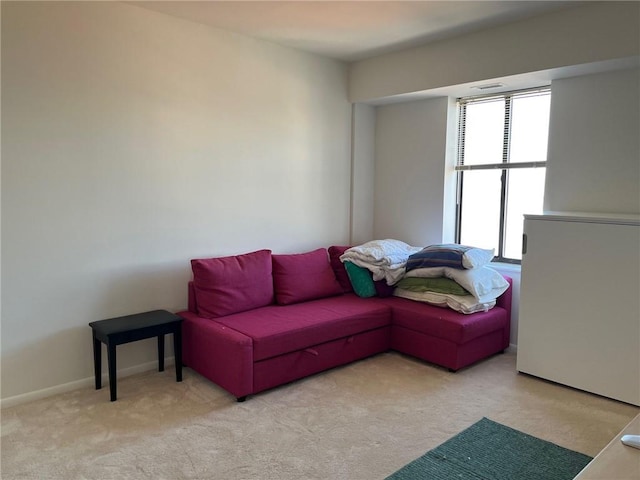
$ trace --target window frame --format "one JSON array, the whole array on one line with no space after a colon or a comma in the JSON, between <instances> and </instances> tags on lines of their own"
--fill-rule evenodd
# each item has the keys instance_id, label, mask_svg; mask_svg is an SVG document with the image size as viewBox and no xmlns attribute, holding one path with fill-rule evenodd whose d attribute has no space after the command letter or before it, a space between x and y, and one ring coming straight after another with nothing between
<instances>
[{"instance_id":1,"label":"window frame","mask_svg":"<svg viewBox=\"0 0 640 480\"><path fill-rule=\"evenodd\" d=\"M454 169L457 175L456 183L455 234L456 243L460 243L462 231L462 213L463 209L462 198L465 171L502 169L501 180L498 242L498 249L492 262L507 263L521 265L521 259L507 258L504 254L509 171L518 168L545 168L548 160L510 163L510 147L512 132L512 120L511 111L514 98L536 95L551 95L550 85L532 88L468 97L461 97L456 99L458 119L457 152L456 163ZM505 99L505 110L503 126L503 138L502 161L498 163L464 165L464 157L466 117L466 107L470 104L492 101L492 100Z\"/></svg>"}]
</instances>

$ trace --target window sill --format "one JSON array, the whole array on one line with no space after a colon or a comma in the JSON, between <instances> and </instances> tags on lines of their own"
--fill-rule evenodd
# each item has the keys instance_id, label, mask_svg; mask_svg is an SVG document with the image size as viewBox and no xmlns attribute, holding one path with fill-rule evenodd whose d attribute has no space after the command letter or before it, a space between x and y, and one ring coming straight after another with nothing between
<instances>
[{"instance_id":1,"label":"window sill","mask_svg":"<svg viewBox=\"0 0 640 480\"><path fill-rule=\"evenodd\" d=\"M505 272L515 272L520 273L521 271L521 265L519 264L506 263L498 262L492 262L488 265L498 270Z\"/></svg>"}]
</instances>

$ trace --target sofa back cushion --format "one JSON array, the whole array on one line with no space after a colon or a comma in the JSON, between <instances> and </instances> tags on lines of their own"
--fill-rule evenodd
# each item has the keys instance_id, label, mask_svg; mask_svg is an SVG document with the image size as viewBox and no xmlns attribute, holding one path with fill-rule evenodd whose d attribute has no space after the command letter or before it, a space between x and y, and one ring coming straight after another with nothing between
<instances>
[{"instance_id":1,"label":"sofa back cushion","mask_svg":"<svg viewBox=\"0 0 640 480\"><path fill-rule=\"evenodd\" d=\"M342 294L343 289L338 282L329 262L327 249L321 248L310 252L286 255L272 255L274 289L277 303L281 305L285 305Z\"/></svg>"},{"instance_id":2,"label":"sofa back cushion","mask_svg":"<svg viewBox=\"0 0 640 480\"><path fill-rule=\"evenodd\" d=\"M203 317L212 318L220 317L272 304L274 296L272 273L271 250L260 250L242 255L204 259L195 259L191 261L192 269L194 278L193 282L198 314Z\"/></svg>"},{"instance_id":3,"label":"sofa back cushion","mask_svg":"<svg viewBox=\"0 0 640 480\"><path fill-rule=\"evenodd\" d=\"M348 246L331 246L328 250L331 266L334 272L336 278L342 287L345 293L349 293L353 291L353 288L344 264L340 261L340 256L348 249L352 247Z\"/></svg>"}]
</instances>

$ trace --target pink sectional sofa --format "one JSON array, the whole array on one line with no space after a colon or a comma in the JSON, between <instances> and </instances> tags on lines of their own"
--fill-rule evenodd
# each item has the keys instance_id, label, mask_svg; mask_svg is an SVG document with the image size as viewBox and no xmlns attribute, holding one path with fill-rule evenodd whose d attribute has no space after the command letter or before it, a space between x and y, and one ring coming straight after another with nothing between
<instances>
[{"instance_id":1,"label":"pink sectional sofa","mask_svg":"<svg viewBox=\"0 0 640 480\"><path fill-rule=\"evenodd\" d=\"M291 255L273 255L267 250L236 256L192 261L194 279L189 283L188 310L178 313L183 319L183 362L188 366L243 401L247 396L344 364L390 350L395 350L455 371L507 348L509 344L511 305L511 288L501 295L490 311L465 315L448 309L396 297L361 298L352 293L344 268L333 254L330 263L326 248L307 253Z\"/></svg>"}]
</instances>

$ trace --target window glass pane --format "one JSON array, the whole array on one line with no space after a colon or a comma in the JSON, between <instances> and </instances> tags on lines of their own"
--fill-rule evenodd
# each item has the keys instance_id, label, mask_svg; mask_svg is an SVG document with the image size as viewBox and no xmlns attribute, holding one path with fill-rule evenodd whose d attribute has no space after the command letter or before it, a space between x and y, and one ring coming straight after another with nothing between
<instances>
[{"instance_id":1,"label":"window glass pane","mask_svg":"<svg viewBox=\"0 0 640 480\"><path fill-rule=\"evenodd\" d=\"M502 163L503 147L505 104L504 98L499 100L468 104L466 108L466 122L464 152L464 164L469 165L497 163Z\"/></svg>"},{"instance_id":2,"label":"window glass pane","mask_svg":"<svg viewBox=\"0 0 640 480\"><path fill-rule=\"evenodd\" d=\"M522 168L520 169L510 169L508 173L505 236L504 257L521 260L523 225L523 214L542 214L543 204L544 187L546 168Z\"/></svg>"},{"instance_id":3,"label":"window glass pane","mask_svg":"<svg viewBox=\"0 0 640 480\"><path fill-rule=\"evenodd\" d=\"M460 232L460 243L466 245L489 249L494 248L497 255L498 251L501 183L502 170L476 170L463 172L462 210Z\"/></svg>"},{"instance_id":4,"label":"window glass pane","mask_svg":"<svg viewBox=\"0 0 640 480\"><path fill-rule=\"evenodd\" d=\"M550 94L520 97L515 97L512 102L511 115L511 128L510 163L541 161L547 161L547 145L549 124Z\"/></svg>"}]
</instances>

